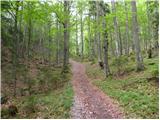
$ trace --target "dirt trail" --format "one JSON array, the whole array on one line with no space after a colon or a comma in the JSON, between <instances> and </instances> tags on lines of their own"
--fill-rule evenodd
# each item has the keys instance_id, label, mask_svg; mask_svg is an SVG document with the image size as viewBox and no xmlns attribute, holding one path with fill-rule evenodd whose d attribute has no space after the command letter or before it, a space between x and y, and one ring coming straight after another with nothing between
<instances>
[{"instance_id":1,"label":"dirt trail","mask_svg":"<svg viewBox=\"0 0 160 120\"><path fill-rule=\"evenodd\" d=\"M113 103L113 100L107 96L100 90L95 86L90 83L88 78L85 72L85 66L82 64L71 60L73 76L72 81L73 87L75 94L74 98L74 102L73 106L71 110L71 117L74 119L100 119L104 118L102 119L124 118L123 114L119 109L118 104Z\"/></svg>"}]
</instances>

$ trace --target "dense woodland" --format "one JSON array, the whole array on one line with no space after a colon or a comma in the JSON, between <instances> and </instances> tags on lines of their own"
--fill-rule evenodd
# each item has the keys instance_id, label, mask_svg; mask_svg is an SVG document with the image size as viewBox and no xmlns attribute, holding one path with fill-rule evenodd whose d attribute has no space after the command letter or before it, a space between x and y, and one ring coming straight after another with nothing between
<instances>
[{"instance_id":1,"label":"dense woodland","mask_svg":"<svg viewBox=\"0 0 160 120\"><path fill-rule=\"evenodd\" d=\"M158 80L159 73L158 69L159 33L159 0L103 0L91 1L81 0L73 1L53 0L47 1L43 0L27 1L21 0L13 1L11 0L1 1L1 74L1 118L70 118L70 110L72 105L74 93L71 82L72 74L70 60L74 60L86 64L86 73L90 78L94 79L92 83L100 88L105 93L118 101L125 110L124 111L128 118L158 118L158 90L159 84ZM127 102L132 100L136 100L130 104ZM121 84L123 87L123 93L120 89ZM117 96L121 94L123 96Z\"/></svg>"}]
</instances>

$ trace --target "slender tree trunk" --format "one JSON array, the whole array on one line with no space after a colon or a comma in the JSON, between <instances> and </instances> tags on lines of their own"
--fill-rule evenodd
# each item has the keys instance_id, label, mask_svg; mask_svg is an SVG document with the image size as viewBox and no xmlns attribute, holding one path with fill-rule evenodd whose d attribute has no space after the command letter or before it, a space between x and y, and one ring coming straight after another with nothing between
<instances>
[{"instance_id":1,"label":"slender tree trunk","mask_svg":"<svg viewBox=\"0 0 160 120\"><path fill-rule=\"evenodd\" d=\"M81 9L81 45L82 43L81 54L82 59L83 61L83 56L84 52L83 54L84 50L84 46L83 35L83 13Z\"/></svg>"},{"instance_id":2,"label":"slender tree trunk","mask_svg":"<svg viewBox=\"0 0 160 120\"><path fill-rule=\"evenodd\" d=\"M101 48L101 44L100 35L100 30L96 30L97 34L97 40L98 54L98 61L99 63L102 62ZM99 16L100 18L99 12L100 14L100 7L99 9L100 5L99 7L99 1L96 1L96 11L97 9L96 15L97 29L100 29L100 21Z\"/></svg>"},{"instance_id":3,"label":"slender tree trunk","mask_svg":"<svg viewBox=\"0 0 160 120\"><path fill-rule=\"evenodd\" d=\"M123 53L123 52L122 39L120 26L118 26L119 32L119 41L120 51L120 55L124 54Z\"/></svg>"},{"instance_id":4,"label":"slender tree trunk","mask_svg":"<svg viewBox=\"0 0 160 120\"><path fill-rule=\"evenodd\" d=\"M60 38L59 34L60 30L59 32L59 24L57 19L56 23L56 27L57 31L56 36L56 62L58 66L59 64L59 36Z\"/></svg>"},{"instance_id":5,"label":"slender tree trunk","mask_svg":"<svg viewBox=\"0 0 160 120\"><path fill-rule=\"evenodd\" d=\"M78 17L76 13L76 53L78 57L79 55L79 50L78 37Z\"/></svg>"},{"instance_id":6,"label":"slender tree trunk","mask_svg":"<svg viewBox=\"0 0 160 120\"><path fill-rule=\"evenodd\" d=\"M148 25L146 23L144 23L144 26L145 26L144 36L143 39L144 39L144 49L147 52L148 49L148 43L149 41L148 41L149 39L148 39L148 33L147 33L148 32ZM147 33L147 34L146 33Z\"/></svg>"},{"instance_id":7,"label":"slender tree trunk","mask_svg":"<svg viewBox=\"0 0 160 120\"><path fill-rule=\"evenodd\" d=\"M20 16L19 23L18 36L18 42L19 43L18 46L19 44L18 49L19 54L18 52L19 57L22 57L22 54L25 54L21 51L24 51L22 49L23 43L22 45L23 41L23 38L22 25L23 13L22 13L18 16ZM21 6L21 11L23 11L23 1L21 1L22 5Z\"/></svg>"},{"instance_id":8,"label":"slender tree trunk","mask_svg":"<svg viewBox=\"0 0 160 120\"><path fill-rule=\"evenodd\" d=\"M48 61L50 66L51 62L51 34L50 36L51 32L50 33L51 29L50 25L51 27L50 22L49 20L48 27Z\"/></svg>"},{"instance_id":9,"label":"slender tree trunk","mask_svg":"<svg viewBox=\"0 0 160 120\"><path fill-rule=\"evenodd\" d=\"M147 12L146 10L147 14L147 20L148 26L147 24L148 29L147 27L148 32L147 30L148 35L146 36L148 36L149 48L150 50L151 48L151 39L153 38L151 26L151 22L149 21L151 21L149 12L148 3L149 5L149 0L146 0L146 6Z\"/></svg>"},{"instance_id":10,"label":"slender tree trunk","mask_svg":"<svg viewBox=\"0 0 160 120\"><path fill-rule=\"evenodd\" d=\"M67 35L68 39L67 37L68 41L67 47L68 49L67 60L67 64L69 64L69 54L70 56L69 52L70 54L69 49L70 48L69 45L70 31L70 22L68 17L68 34ZM68 5L68 12L69 10L69 3ZM69 2L70 2L70 1L69 0ZM69 17L69 14L68 15Z\"/></svg>"},{"instance_id":11,"label":"slender tree trunk","mask_svg":"<svg viewBox=\"0 0 160 120\"><path fill-rule=\"evenodd\" d=\"M109 34L111 43L110 43L112 56L113 54L115 57L115 54L113 46L113 40L112 35L113 35L109 29Z\"/></svg>"},{"instance_id":12,"label":"slender tree trunk","mask_svg":"<svg viewBox=\"0 0 160 120\"><path fill-rule=\"evenodd\" d=\"M116 40L115 39L116 49L116 55L119 56L121 55L120 42L120 38L119 34L118 23L116 15L114 16L113 20L114 24L114 29ZM113 0L111 1L112 7L112 11L115 15L116 13L115 4L115 1Z\"/></svg>"},{"instance_id":13,"label":"slender tree trunk","mask_svg":"<svg viewBox=\"0 0 160 120\"><path fill-rule=\"evenodd\" d=\"M95 57L97 57L97 31L96 33L97 29L95 25L94 27L94 49ZM94 20L96 23L96 12L94 16Z\"/></svg>"},{"instance_id":14,"label":"slender tree trunk","mask_svg":"<svg viewBox=\"0 0 160 120\"><path fill-rule=\"evenodd\" d=\"M29 16L28 21L28 42L27 55L27 66L28 74L27 78L28 88L29 93L31 96L31 85L29 77L30 75L30 63L29 65L30 59L30 46L32 34L32 28L33 30L32 25L31 16ZM30 14L31 8L31 4L32 3L28 2L28 6L27 6L29 11L28 14Z\"/></svg>"},{"instance_id":15,"label":"slender tree trunk","mask_svg":"<svg viewBox=\"0 0 160 120\"><path fill-rule=\"evenodd\" d=\"M61 48L63 49L59 49L59 57L61 58L59 58L62 63L63 63L63 55L64 57L63 52L64 48L63 43L65 42L62 42L63 38L64 38L63 29L63 24L60 23L59 26L60 31L59 36L60 36L60 40L59 44L60 48Z\"/></svg>"},{"instance_id":16,"label":"slender tree trunk","mask_svg":"<svg viewBox=\"0 0 160 120\"><path fill-rule=\"evenodd\" d=\"M103 32L104 38L104 67L105 75L107 78L110 73L110 71L108 61L108 37L106 27L106 22L107 21L103 20L103 24L104 34Z\"/></svg>"},{"instance_id":17,"label":"slender tree trunk","mask_svg":"<svg viewBox=\"0 0 160 120\"><path fill-rule=\"evenodd\" d=\"M92 47L91 43L92 45L91 40L91 34L90 21L90 14L89 12L88 19L89 19L88 24L88 37L89 41L88 39L89 43L89 53L88 51L89 59L93 60L91 59L93 58L92 54L93 56L92 51Z\"/></svg>"},{"instance_id":18,"label":"slender tree trunk","mask_svg":"<svg viewBox=\"0 0 160 120\"><path fill-rule=\"evenodd\" d=\"M64 12L66 12L66 17L64 21L64 25L63 23L64 27L64 55L63 66L63 70L65 70L67 68L69 60L69 31L68 27L69 23L69 1L64 1Z\"/></svg>"},{"instance_id":19,"label":"slender tree trunk","mask_svg":"<svg viewBox=\"0 0 160 120\"><path fill-rule=\"evenodd\" d=\"M14 98L16 96L16 92L17 78L17 62L18 64L17 59L18 59L17 56L18 58L17 54L18 50L17 52L18 48L17 50L18 40L18 34L17 36L18 32L18 27L17 27L18 13L19 3L20 2L16 1L16 5L15 16L15 21L14 26L15 34L14 39L15 37L15 41L13 41L13 71L12 71L14 82Z\"/></svg>"},{"instance_id":20,"label":"slender tree trunk","mask_svg":"<svg viewBox=\"0 0 160 120\"><path fill-rule=\"evenodd\" d=\"M23 36L22 40L23 38L22 45L21 51L22 49L21 54L24 59L25 57L27 45L26 42L26 37L25 37L27 33L27 25L25 23L24 28Z\"/></svg>"},{"instance_id":21,"label":"slender tree trunk","mask_svg":"<svg viewBox=\"0 0 160 120\"><path fill-rule=\"evenodd\" d=\"M134 0L131 1L132 11L132 21L133 33L133 37L135 44L136 59L137 65L137 69L136 67L137 71L139 70L143 70L144 69L143 62L143 58L142 58L140 46L139 35L138 27L137 14L136 1Z\"/></svg>"},{"instance_id":22,"label":"slender tree trunk","mask_svg":"<svg viewBox=\"0 0 160 120\"><path fill-rule=\"evenodd\" d=\"M126 2L124 2L125 6L126 16L126 32L125 30L126 39L125 52L126 55L129 55L129 31L128 18L128 11Z\"/></svg>"}]
</instances>

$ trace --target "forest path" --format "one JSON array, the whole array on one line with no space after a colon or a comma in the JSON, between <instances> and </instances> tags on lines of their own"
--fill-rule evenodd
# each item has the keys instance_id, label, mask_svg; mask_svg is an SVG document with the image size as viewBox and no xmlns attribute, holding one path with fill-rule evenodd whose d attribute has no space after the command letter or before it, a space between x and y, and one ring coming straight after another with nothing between
<instances>
[{"instance_id":1,"label":"forest path","mask_svg":"<svg viewBox=\"0 0 160 120\"><path fill-rule=\"evenodd\" d=\"M73 76L72 81L74 92L75 93L73 106L71 110L71 118L78 119L103 119L122 118L124 118L124 116L122 112L120 110L118 104L114 103L112 99L107 96L100 90L95 86L91 84L85 72L85 65L81 63L71 60L70 61L72 68Z\"/></svg>"}]
</instances>

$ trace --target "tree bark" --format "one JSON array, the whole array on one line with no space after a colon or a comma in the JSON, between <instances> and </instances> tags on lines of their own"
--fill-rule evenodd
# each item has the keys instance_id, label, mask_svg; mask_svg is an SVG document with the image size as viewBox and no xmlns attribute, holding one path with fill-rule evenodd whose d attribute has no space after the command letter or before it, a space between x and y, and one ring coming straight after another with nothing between
<instances>
[{"instance_id":1,"label":"tree bark","mask_svg":"<svg viewBox=\"0 0 160 120\"><path fill-rule=\"evenodd\" d=\"M79 50L78 37L78 17L76 13L76 53L78 57L79 55Z\"/></svg>"},{"instance_id":2,"label":"tree bark","mask_svg":"<svg viewBox=\"0 0 160 120\"><path fill-rule=\"evenodd\" d=\"M133 38L135 45L136 59L137 66L136 69L137 71L142 70L144 69L143 62L143 58L142 58L140 46L139 35L138 27L137 14L136 1L134 0L131 1L132 11L132 20L133 34Z\"/></svg>"},{"instance_id":3,"label":"tree bark","mask_svg":"<svg viewBox=\"0 0 160 120\"><path fill-rule=\"evenodd\" d=\"M108 37L107 33L105 19L103 23L104 33L104 67L105 75L107 78L110 73L110 71L108 61Z\"/></svg>"},{"instance_id":4,"label":"tree bark","mask_svg":"<svg viewBox=\"0 0 160 120\"><path fill-rule=\"evenodd\" d=\"M83 61L83 56L84 52L83 54L84 50L84 46L83 35L83 16L82 7L81 9L81 14L80 12L81 16L81 42L82 46L81 51L81 57Z\"/></svg>"},{"instance_id":5,"label":"tree bark","mask_svg":"<svg viewBox=\"0 0 160 120\"><path fill-rule=\"evenodd\" d=\"M124 54L123 53L123 52L122 39L120 26L118 26L119 31L118 35L119 33L119 41L120 51L120 55ZM118 21L117 20L117 22L118 22Z\"/></svg>"},{"instance_id":6,"label":"tree bark","mask_svg":"<svg viewBox=\"0 0 160 120\"><path fill-rule=\"evenodd\" d=\"M69 1L64 1L64 11L66 14L63 26L64 26L64 55L63 66L63 70L64 70L68 67L69 59L69 28L68 30L69 22Z\"/></svg>"},{"instance_id":7,"label":"tree bark","mask_svg":"<svg viewBox=\"0 0 160 120\"><path fill-rule=\"evenodd\" d=\"M116 48L116 55L119 56L121 55L120 42L120 38L119 34L118 23L116 15L114 17L113 19L114 25L115 38L116 38L115 42ZM116 13L115 4L115 1L113 0L111 1L112 7L112 11L115 15Z\"/></svg>"},{"instance_id":8,"label":"tree bark","mask_svg":"<svg viewBox=\"0 0 160 120\"><path fill-rule=\"evenodd\" d=\"M51 25L49 20L48 27L48 61L50 66L51 62L51 34L50 36L51 32Z\"/></svg>"},{"instance_id":9,"label":"tree bark","mask_svg":"<svg viewBox=\"0 0 160 120\"><path fill-rule=\"evenodd\" d=\"M126 37L126 44L125 47L126 45L125 50L125 54L128 55L129 55L129 31L128 18L128 11L126 2L124 2L125 6L126 16L126 29L125 33Z\"/></svg>"},{"instance_id":10,"label":"tree bark","mask_svg":"<svg viewBox=\"0 0 160 120\"><path fill-rule=\"evenodd\" d=\"M89 53L88 51L89 59L93 60L91 59L93 59L92 48L91 36L91 32L90 21L90 14L89 12L88 19L88 34L89 48Z\"/></svg>"},{"instance_id":11,"label":"tree bark","mask_svg":"<svg viewBox=\"0 0 160 120\"><path fill-rule=\"evenodd\" d=\"M26 77L27 81L29 94L31 95L31 85L29 77L30 75L30 63L29 65L30 57L30 48L32 33L32 28L33 30L32 25L31 16L29 16L28 21L28 41L27 45L28 43L27 50L27 69L28 73ZM28 16L30 14L31 8L31 4L29 1L27 6L28 8Z\"/></svg>"},{"instance_id":12,"label":"tree bark","mask_svg":"<svg viewBox=\"0 0 160 120\"><path fill-rule=\"evenodd\" d=\"M97 40L98 54L98 61L99 63L102 62L102 58L101 49L101 45L100 34L100 30L96 30L97 34ZM99 20L100 16L99 13L100 15L100 10L99 1L96 1L96 11L97 9L96 15L97 29L100 29L100 18Z\"/></svg>"},{"instance_id":13,"label":"tree bark","mask_svg":"<svg viewBox=\"0 0 160 120\"><path fill-rule=\"evenodd\" d=\"M57 19L56 22L56 30L57 28L56 37L56 62L58 66L59 64L59 24Z\"/></svg>"},{"instance_id":14,"label":"tree bark","mask_svg":"<svg viewBox=\"0 0 160 120\"><path fill-rule=\"evenodd\" d=\"M13 58L13 71L12 71L14 82L14 98L16 96L16 92L17 78L17 68L18 60L17 62L18 57L17 59L18 55L17 56L18 52L17 50L19 49L17 49L18 41L18 34L17 36L18 30L17 22L18 20L18 13L19 5L19 1L16 1L15 16L15 21L14 26L15 34L14 38L16 38L14 40L16 41L13 41L13 54L12 52Z\"/></svg>"},{"instance_id":15,"label":"tree bark","mask_svg":"<svg viewBox=\"0 0 160 120\"><path fill-rule=\"evenodd\" d=\"M113 46L113 40L112 35L113 35L109 29L110 42L111 50L112 55L115 56L115 54Z\"/></svg>"},{"instance_id":16,"label":"tree bark","mask_svg":"<svg viewBox=\"0 0 160 120\"><path fill-rule=\"evenodd\" d=\"M153 32L151 28L151 22L149 21L151 21L150 17L149 10L148 6L149 2L150 1L146 0L146 6L147 12L146 10L147 14L147 20L148 26L147 24L148 29L147 27L148 32L147 30L148 36L147 34L148 38L147 36L149 44L149 49L151 49L151 40L153 37L153 33L152 35Z\"/></svg>"}]
</instances>

